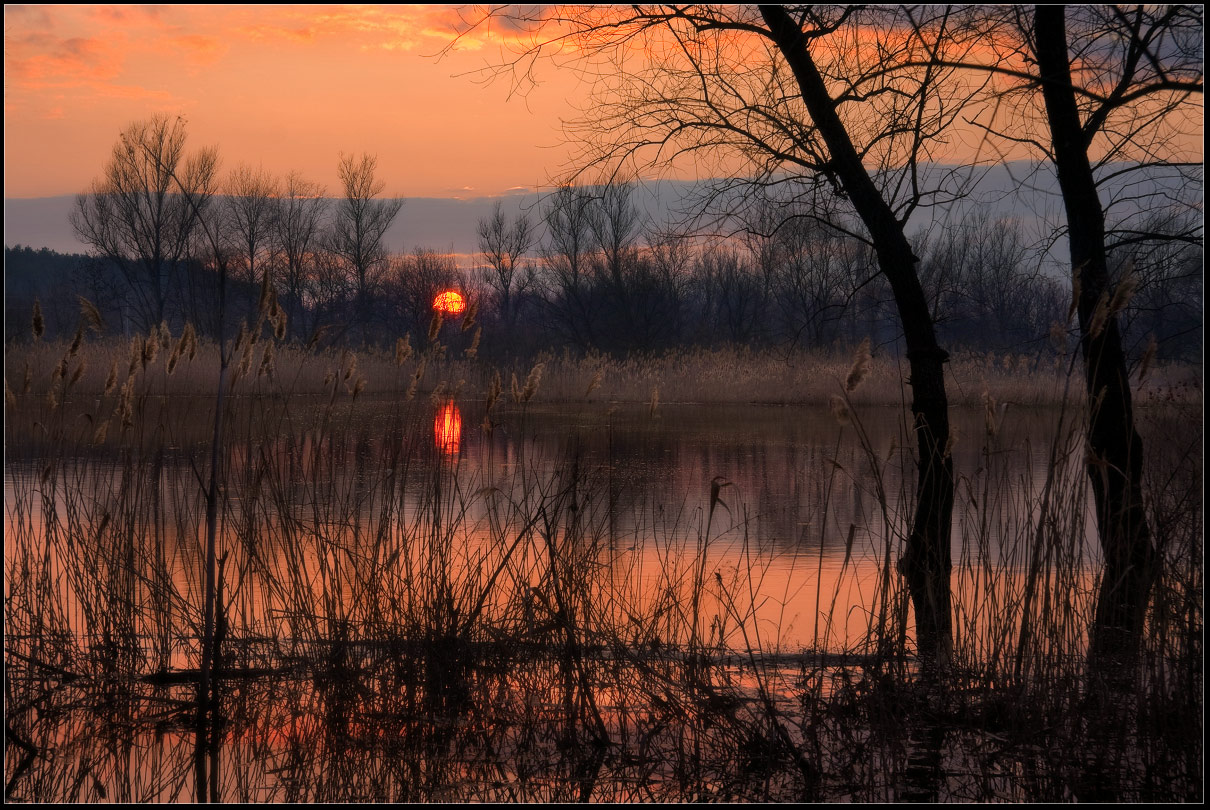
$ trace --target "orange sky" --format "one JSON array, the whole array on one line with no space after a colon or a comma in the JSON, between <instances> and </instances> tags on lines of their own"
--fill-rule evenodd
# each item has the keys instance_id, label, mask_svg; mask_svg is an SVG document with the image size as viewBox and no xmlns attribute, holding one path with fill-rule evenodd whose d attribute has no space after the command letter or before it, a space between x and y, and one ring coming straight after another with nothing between
<instances>
[{"instance_id":1,"label":"orange sky","mask_svg":"<svg viewBox=\"0 0 1210 810\"><path fill-rule=\"evenodd\" d=\"M542 84L523 98L508 99L508 82L482 86L466 75L499 54L495 44L467 39L456 52L439 59L433 56L451 41L458 19L453 7L141 6L5 6L5 197L28 197L78 193L99 175L119 132L129 123L159 112L186 116L190 146L217 145L228 169L241 161L280 174L295 170L337 192L336 166L341 152L376 153L387 193L408 196L481 196L544 184L566 159L558 119L574 114L566 98L576 93L576 79L557 70L545 73Z\"/></svg>"},{"instance_id":2,"label":"orange sky","mask_svg":"<svg viewBox=\"0 0 1210 810\"><path fill-rule=\"evenodd\" d=\"M574 149L565 145L560 120L577 118L589 95L573 71L544 66L535 89L511 99L506 78L487 85L468 74L500 59L499 41L478 32L459 41L457 50L436 59L460 26L459 12L453 6L5 6L5 198L81 193L100 174L121 129L156 113L186 116L191 147L218 145L226 169L244 162L282 176L293 170L339 194L336 168L341 152L375 154L387 194L400 196L475 197L545 187L566 168ZM958 123L930 156L940 162L1025 157L1028 151L997 144L1002 153L984 150L982 132ZM1200 119L1169 138L1201 158L1200 107L1185 112Z\"/></svg>"}]
</instances>

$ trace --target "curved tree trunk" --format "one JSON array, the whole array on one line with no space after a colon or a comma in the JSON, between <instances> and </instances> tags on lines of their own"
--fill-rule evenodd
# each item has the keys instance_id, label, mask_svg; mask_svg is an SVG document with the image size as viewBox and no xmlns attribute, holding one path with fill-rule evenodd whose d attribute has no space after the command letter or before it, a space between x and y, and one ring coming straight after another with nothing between
<instances>
[{"instance_id":1,"label":"curved tree trunk","mask_svg":"<svg viewBox=\"0 0 1210 810\"><path fill-rule=\"evenodd\" d=\"M793 71L806 106L830 153L831 167L868 230L878 257L880 269L890 282L903 328L911 371L912 405L918 452L917 506L901 567L908 584L915 613L919 653L926 665L945 665L953 651L950 588L951 557L950 544L954 489L952 460L944 451L949 435L948 407L943 368L948 356L937 343L931 315L916 270L917 259L895 215L874 184L857 153L810 54L803 32L782 6L760 6L760 10L781 53Z\"/></svg>"},{"instance_id":2,"label":"curved tree trunk","mask_svg":"<svg viewBox=\"0 0 1210 810\"><path fill-rule=\"evenodd\" d=\"M1087 152L1088 140L1080 121L1072 85L1063 6L1038 6L1033 20L1037 54L1058 179L1066 209L1073 279L1079 290L1078 313L1089 410L1087 470L1094 494L1098 536L1106 560L1091 638L1090 659L1093 663L1132 662L1142 636L1156 556L1141 494L1142 442L1135 428L1127 367L1116 316L1111 310L1103 211Z\"/></svg>"}]
</instances>

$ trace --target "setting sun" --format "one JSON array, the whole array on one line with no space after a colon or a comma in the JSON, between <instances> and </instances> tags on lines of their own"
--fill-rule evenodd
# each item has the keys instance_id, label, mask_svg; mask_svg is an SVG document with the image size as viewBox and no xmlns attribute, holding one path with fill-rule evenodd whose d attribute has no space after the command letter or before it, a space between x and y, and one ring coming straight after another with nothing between
<instances>
[{"instance_id":1,"label":"setting sun","mask_svg":"<svg viewBox=\"0 0 1210 810\"><path fill-rule=\"evenodd\" d=\"M5 5L5 802L603 802L608 803L1188 802L1204 795L1204 6L1196 5L101 5Z\"/></svg>"},{"instance_id":2,"label":"setting sun","mask_svg":"<svg viewBox=\"0 0 1210 810\"><path fill-rule=\"evenodd\" d=\"M463 296L456 291L443 291L434 298L433 307L434 311L449 315L457 316L463 313L466 308L466 302Z\"/></svg>"}]
</instances>

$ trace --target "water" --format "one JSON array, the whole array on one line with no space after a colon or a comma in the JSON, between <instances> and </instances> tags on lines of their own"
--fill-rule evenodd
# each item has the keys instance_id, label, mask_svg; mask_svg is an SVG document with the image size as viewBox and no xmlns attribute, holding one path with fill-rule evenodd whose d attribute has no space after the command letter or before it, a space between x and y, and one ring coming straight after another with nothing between
<instances>
[{"instance_id":1,"label":"water","mask_svg":"<svg viewBox=\"0 0 1210 810\"><path fill-rule=\"evenodd\" d=\"M230 668L271 668L278 676L228 687L226 757L207 753L211 775L222 769L220 794L252 800L499 797L560 798L575 786L594 716L615 742L680 717L673 694L700 665L729 690L724 712L760 717L760 694L771 695L790 713L806 672L802 652L860 656L877 652L879 640L912 640L913 621L895 564L902 549L915 477L900 409L867 409L843 429L820 407L547 406L496 412L488 432L481 402L412 406L364 400L356 410L295 403L248 408L232 419L220 537ZM5 480L5 594L13 651L69 670L144 676L196 669L203 576L205 427L191 419L160 422L170 440L135 453L70 446L58 455L12 447ZM1021 412L987 433L983 413L959 413L953 452L958 485L952 541L955 630L958 656L986 661L1008 650L1079 652L1089 617L1097 564L1078 434L1056 428L1057 414ZM64 708L49 734L63 750L57 768L35 767L48 796L163 800L200 797L206 780L191 782L190 758L208 748L192 736L189 688L128 683L103 737L127 760L91 749L81 708ZM473 731L475 751L494 750L490 779L461 753L422 789L412 774L353 768L330 794L323 784L335 764L397 754L400 738L443 747ZM548 784L524 773L530 758L571 768ZM544 730L536 750L506 730L529 723ZM629 799L678 793L629 794L616 766L606 795ZM568 716L575 719L576 757L555 742ZM1022 643L1022 615L1057 617ZM483 699L508 723L458 709ZM705 748L725 753L729 744L698 728ZM827 681L835 671L816 666L811 677ZM92 760L108 763L86 779Z\"/></svg>"},{"instance_id":2,"label":"water","mask_svg":"<svg viewBox=\"0 0 1210 810\"><path fill-rule=\"evenodd\" d=\"M401 421L394 403L377 401L325 434L313 417L264 415L247 429L256 439L232 444L222 550L254 552L239 564L271 580L275 570L307 568L312 584L335 571L320 557L344 550L382 559L420 528L445 519L445 564L490 568L542 501L571 486L568 497L582 501L579 542L592 542L596 564L609 566L615 585L626 576L637 601L667 578L689 576L699 553L707 558L706 578L713 580L707 613L728 614L728 597L755 609L756 630L777 649L852 649L865 635L888 561L898 560L910 512L914 471L899 409L868 409L858 426L840 427L828 412L808 407L660 406L654 413L645 407L544 407L504 414L490 435L482 427L481 405L444 403ZM986 436L982 413L957 413L954 455L957 492L952 542L956 592L982 569L995 582L1027 569L1053 450L1054 414L1021 412L1007 419L996 436ZM61 460L64 479L53 491L61 513L71 489L87 491L94 526L109 505L127 510L135 521L153 502L160 512L138 531L155 533L156 548L185 602L197 604L203 515L196 468L205 465L205 447L198 441L164 454L156 481L103 455ZM43 461L31 458L8 468L5 503L13 504L16 490L42 499L50 489L39 482ZM1083 495L1085 515L1068 515L1084 532L1069 549L1083 567L1096 565L1096 545ZM1079 444L1067 438L1057 457L1068 483L1080 488ZM523 574L509 570L510 586L537 585L535 570ZM42 508L27 515L35 540L45 534ZM522 549L530 566L543 551L527 541ZM267 599L263 582L257 595L242 593L247 605ZM247 607L257 625L268 619L261 607ZM742 648L752 641L727 637ZM719 485L712 510L711 483Z\"/></svg>"}]
</instances>

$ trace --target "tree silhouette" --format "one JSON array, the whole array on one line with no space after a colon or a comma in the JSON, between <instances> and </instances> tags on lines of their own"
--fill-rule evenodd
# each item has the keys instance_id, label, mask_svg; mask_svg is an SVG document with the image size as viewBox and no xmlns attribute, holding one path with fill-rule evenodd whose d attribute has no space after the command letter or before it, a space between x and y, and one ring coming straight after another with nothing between
<instances>
[{"instance_id":1,"label":"tree silhouette","mask_svg":"<svg viewBox=\"0 0 1210 810\"><path fill-rule=\"evenodd\" d=\"M366 153L359 161L352 155L342 155L338 169L345 196L337 201L331 237L331 250L344 261L352 284L353 309L349 326L360 341L366 340L375 294L388 266L384 235L404 203L400 198L377 199L385 187L385 182L375 179L377 158Z\"/></svg>"},{"instance_id":2,"label":"tree silhouette","mask_svg":"<svg viewBox=\"0 0 1210 810\"><path fill-rule=\"evenodd\" d=\"M1200 140L1191 137L1202 129L1204 9L1197 6L1042 6L983 9L968 34L996 45L971 60L932 59L919 65L964 69L998 79L979 122L1001 143L1030 146L1056 173L1063 201L1072 275L1072 309L1078 319L1086 388L1090 405L1087 470L1096 506L1097 531L1105 559L1090 648L1091 661L1129 665L1137 652L1158 560L1142 493L1143 444L1136 428L1127 361L1118 321L1138 283L1131 272L1114 272L1113 254L1157 242L1202 243L1201 217L1170 216L1173 211L1198 211L1202 206ZM1184 228L1155 227L1156 222L1182 223ZM1120 261L1116 268L1129 269L1132 263Z\"/></svg>"},{"instance_id":3,"label":"tree silhouette","mask_svg":"<svg viewBox=\"0 0 1210 810\"><path fill-rule=\"evenodd\" d=\"M496 296L496 309L504 329L506 342L511 338L515 324L516 312L516 298L524 294L532 282L532 275L522 264L523 259L533 246L537 236L535 228L526 214L519 214L510 221L505 216L502 202L496 201L490 216L480 220L478 224L478 246L488 264L487 283Z\"/></svg>"},{"instance_id":4,"label":"tree silhouette","mask_svg":"<svg viewBox=\"0 0 1210 810\"><path fill-rule=\"evenodd\" d=\"M190 164L185 157L186 128L184 119L160 115L130 125L121 133L101 178L95 181L87 193L78 196L71 220L78 237L100 256L115 264L127 283L136 327L146 332L164 319L172 273L188 258L198 217L183 195L197 193L213 182L214 163L203 161ZM199 194L199 199L209 200L205 194Z\"/></svg>"},{"instance_id":5,"label":"tree silhouette","mask_svg":"<svg viewBox=\"0 0 1210 810\"><path fill-rule=\"evenodd\" d=\"M915 609L919 652L928 663L945 663L952 648L949 580L953 482L952 462L944 449L950 434L943 368L948 354L938 345L904 225L912 212L960 197L969 175L938 169L929 160L983 80L961 81L956 71L932 63L939 59L960 61L965 54L951 52L966 13L944 9L824 9L807 6L577 7L491 10L470 25L483 28L502 16L522 32L520 51L495 69L524 90L542 59L573 65L594 89L585 117L568 127L581 149L574 159L574 172L597 171L609 176L672 168L691 162L722 181L709 185L698 206L719 216L744 209L754 192L779 187L810 195L815 188L841 198L860 224L855 227L819 212L807 214L870 245L893 292L911 366L912 410L917 441L917 506L901 564Z\"/></svg>"},{"instance_id":6,"label":"tree silhouette","mask_svg":"<svg viewBox=\"0 0 1210 810\"><path fill-rule=\"evenodd\" d=\"M274 177L263 169L254 169L245 165L238 165L228 176L223 205L226 221L223 228L225 238L231 242L233 278L249 287L261 286L264 274L270 273L274 249L274 236L281 187Z\"/></svg>"},{"instance_id":7,"label":"tree silhouette","mask_svg":"<svg viewBox=\"0 0 1210 810\"><path fill-rule=\"evenodd\" d=\"M548 196L543 209L548 239L542 250L545 270L543 305L547 319L558 334L581 349L587 349L594 345L596 333L597 308L593 299L591 272L591 260L594 249L591 222L593 199L590 190L567 183Z\"/></svg>"},{"instance_id":8,"label":"tree silhouette","mask_svg":"<svg viewBox=\"0 0 1210 810\"><path fill-rule=\"evenodd\" d=\"M1067 215L1067 228L1081 336L1080 343L1090 404L1088 472L1097 508L1097 526L1105 561L1093 632L1091 655L1095 663L1132 656L1142 636L1156 558L1142 492L1143 444L1136 428L1129 377L1117 316L1129 299L1130 278L1112 284L1108 264L1105 218L1088 150L1095 136L1107 133L1113 141L1123 136L1116 130L1106 130L1115 111L1129 104L1128 100L1200 90L1200 75L1191 79L1187 76L1190 40L1177 35L1173 51L1163 47L1178 22L1200 21L1200 11L1134 9L1133 13L1117 9L1088 28L1104 36L1103 21L1124 40L1112 76L1103 73L1095 79L1116 78L1104 99L1081 111L1073 78L1065 8L1039 5L1034 13L1032 33L1052 152ZM1130 127L1122 143L1143 146L1145 129ZM1160 110L1149 110L1153 116L1176 113L1169 99L1160 99Z\"/></svg>"},{"instance_id":9,"label":"tree silhouette","mask_svg":"<svg viewBox=\"0 0 1210 810\"><path fill-rule=\"evenodd\" d=\"M311 291L318 269L317 251L321 250L327 237L324 227L324 217L329 205L325 189L317 183L309 182L296 173L291 173L286 179L273 222L273 243L281 265L280 279L285 293L283 305L287 314L291 334L309 334L317 324L304 325L301 321L309 302L314 310L317 298Z\"/></svg>"}]
</instances>

